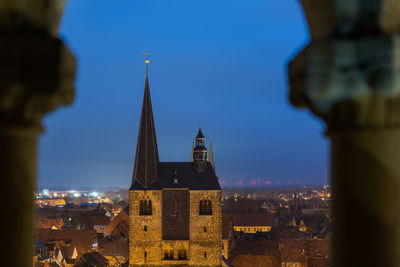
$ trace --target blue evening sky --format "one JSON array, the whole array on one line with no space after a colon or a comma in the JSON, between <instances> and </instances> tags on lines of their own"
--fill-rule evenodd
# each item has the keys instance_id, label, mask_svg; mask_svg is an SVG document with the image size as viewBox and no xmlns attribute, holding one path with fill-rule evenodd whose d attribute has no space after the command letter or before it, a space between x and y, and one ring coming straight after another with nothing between
<instances>
[{"instance_id":1,"label":"blue evening sky","mask_svg":"<svg viewBox=\"0 0 400 267\"><path fill-rule=\"evenodd\" d=\"M217 174L228 185L233 185L241 179L244 186L255 181L264 185L267 180L275 184L278 179L283 184L299 182L303 184L324 183L324 173L328 163L328 143L323 135L324 125L306 110L296 110L289 104L286 69L288 61L308 42L308 30L299 2L295 0L201 0L143 0L70 0L67 4L60 28L60 34L77 57L76 99L72 106L62 108L47 116L44 122L46 129L40 140L40 150L39 179L41 186L114 186L129 187L131 179L145 78L145 66L142 51L150 51L149 77L160 157L161 161L190 161L192 134L197 132L200 119L205 137L212 135Z\"/></svg>"}]
</instances>

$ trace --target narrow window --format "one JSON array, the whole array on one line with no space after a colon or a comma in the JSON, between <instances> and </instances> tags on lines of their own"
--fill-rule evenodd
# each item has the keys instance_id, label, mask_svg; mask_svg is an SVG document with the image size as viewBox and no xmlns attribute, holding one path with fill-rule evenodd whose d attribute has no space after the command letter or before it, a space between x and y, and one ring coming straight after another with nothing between
<instances>
[{"instance_id":1,"label":"narrow window","mask_svg":"<svg viewBox=\"0 0 400 267\"><path fill-rule=\"evenodd\" d=\"M148 214L146 215L152 215L152 201L150 200L148 200L147 212Z\"/></svg>"},{"instance_id":2,"label":"narrow window","mask_svg":"<svg viewBox=\"0 0 400 267\"><path fill-rule=\"evenodd\" d=\"M184 248L181 248L178 252L178 260L187 260L187 256L186 251Z\"/></svg>"},{"instance_id":3,"label":"narrow window","mask_svg":"<svg viewBox=\"0 0 400 267\"><path fill-rule=\"evenodd\" d=\"M207 228L205 226L204 228L204 232L207 232Z\"/></svg>"},{"instance_id":4,"label":"narrow window","mask_svg":"<svg viewBox=\"0 0 400 267\"><path fill-rule=\"evenodd\" d=\"M204 201L202 200L200 200L199 209L199 215L204 215Z\"/></svg>"},{"instance_id":5,"label":"narrow window","mask_svg":"<svg viewBox=\"0 0 400 267\"><path fill-rule=\"evenodd\" d=\"M145 260L147 257L147 252L145 250L144 255Z\"/></svg>"},{"instance_id":6,"label":"narrow window","mask_svg":"<svg viewBox=\"0 0 400 267\"><path fill-rule=\"evenodd\" d=\"M207 203L207 213L208 215L212 215L212 205L211 200L208 200Z\"/></svg>"},{"instance_id":7,"label":"narrow window","mask_svg":"<svg viewBox=\"0 0 400 267\"><path fill-rule=\"evenodd\" d=\"M173 260L174 258L174 253L172 249L166 249L164 252L164 260Z\"/></svg>"},{"instance_id":8,"label":"narrow window","mask_svg":"<svg viewBox=\"0 0 400 267\"><path fill-rule=\"evenodd\" d=\"M152 201L150 200L141 200L140 203L140 213L138 214L143 215L152 215Z\"/></svg>"},{"instance_id":9,"label":"narrow window","mask_svg":"<svg viewBox=\"0 0 400 267\"><path fill-rule=\"evenodd\" d=\"M207 252L204 252L204 258L208 257L207 256Z\"/></svg>"},{"instance_id":10,"label":"narrow window","mask_svg":"<svg viewBox=\"0 0 400 267\"><path fill-rule=\"evenodd\" d=\"M146 233L147 229L147 226L144 226L144 230Z\"/></svg>"},{"instance_id":11,"label":"narrow window","mask_svg":"<svg viewBox=\"0 0 400 267\"><path fill-rule=\"evenodd\" d=\"M145 211L144 206L144 201L142 200L140 200L140 213L138 214L143 215L144 215L145 212L144 209Z\"/></svg>"}]
</instances>

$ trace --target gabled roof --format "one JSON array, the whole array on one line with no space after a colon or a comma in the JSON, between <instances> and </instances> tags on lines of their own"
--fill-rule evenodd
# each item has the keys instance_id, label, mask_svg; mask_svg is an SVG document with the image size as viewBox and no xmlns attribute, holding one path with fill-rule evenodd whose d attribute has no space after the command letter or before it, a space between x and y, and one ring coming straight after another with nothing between
<instances>
[{"instance_id":1,"label":"gabled roof","mask_svg":"<svg viewBox=\"0 0 400 267\"><path fill-rule=\"evenodd\" d=\"M261 214L256 214L252 213L254 214L233 214L231 215L233 224L233 226L274 226L275 224L275 218L274 214L267 213Z\"/></svg>"},{"instance_id":2,"label":"gabled roof","mask_svg":"<svg viewBox=\"0 0 400 267\"><path fill-rule=\"evenodd\" d=\"M105 266L104 267L108 265L108 260L98 252L90 252L82 255L80 257L77 262L76 267L93 266L101 267Z\"/></svg>"},{"instance_id":3,"label":"gabled roof","mask_svg":"<svg viewBox=\"0 0 400 267\"><path fill-rule=\"evenodd\" d=\"M81 254L91 250L96 237L96 232L93 230L62 230L40 229L36 229L36 238L41 242L45 243L56 242L60 242L65 244L64 250L65 250L67 256L71 257L73 253L73 250L76 246L77 253Z\"/></svg>"},{"instance_id":4,"label":"gabled roof","mask_svg":"<svg viewBox=\"0 0 400 267\"><path fill-rule=\"evenodd\" d=\"M200 173L195 169L195 164L192 162L160 162L158 168L158 179L152 184L147 188L143 187L140 183L134 182L130 190L143 190L147 189L152 190L160 190L164 188L186 188L190 190L221 190L220 186L218 182L218 178L215 174L213 170L212 166L210 162L205 162L206 166L204 171ZM174 184L174 179L175 172L178 179L178 183Z\"/></svg>"},{"instance_id":5,"label":"gabled roof","mask_svg":"<svg viewBox=\"0 0 400 267\"><path fill-rule=\"evenodd\" d=\"M129 255L129 240L120 236L109 236L111 237L106 237L99 240L99 247L98 249L100 253L104 256L119 256L128 257Z\"/></svg>"},{"instance_id":6,"label":"gabled roof","mask_svg":"<svg viewBox=\"0 0 400 267\"><path fill-rule=\"evenodd\" d=\"M157 178L157 167L159 160L156 136L150 93L148 78L146 74L145 88L142 107L140 125L137 144L136 152L133 175L132 180L132 187L134 183L138 183L145 188L149 187Z\"/></svg>"},{"instance_id":7,"label":"gabled roof","mask_svg":"<svg viewBox=\"0 0 400 267\"><path fill-rule=\"evenodd\" d=\"M36 222L36 228L39 229L60 229L64 226L64 223L62 219L61 218L55 219L46 218L44 217L40 217Z\"/></svg>"}]
</instances>

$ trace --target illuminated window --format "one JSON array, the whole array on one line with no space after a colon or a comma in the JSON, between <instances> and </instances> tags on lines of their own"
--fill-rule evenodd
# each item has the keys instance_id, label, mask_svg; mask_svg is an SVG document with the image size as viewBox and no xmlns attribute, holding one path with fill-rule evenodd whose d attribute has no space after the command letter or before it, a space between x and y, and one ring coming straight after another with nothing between
<instances>
[{"instance_id":1,"label":"illuminated window","mask_svg":"<svg viewBox=\"0 0 400 267\"><path fill-rule=\"evenodd\" d=\"M187 254L185 249L183 248L182 248L178 250L178 260L187 260Z\"/></svg>"},{"instance_id":2,"label":"illuminated window","mask_svg":"<svg viewBox=\"0 0 400 267\"><path fill-rule=\"evenodd\" d=\"M203 199L204 200L200 200L199 207L199 215L212 215L212 205L211 200Z\"/></svg>"},{"instance_id":3,"label":"illuminated window","mask_svg":"<svg viewBox=\"0 0 400 267\"><path fill-rule=\"evenodd\" d=\"M174 258L174 253L172 248L168 248L164 250L164 260L173 260Z\"/></svg>"},{"instance_id":4,"label":"illuminated window","mask_svg":"<svg viewBox=\"0 0 400 267\"><path fill-rule=\"evenodd\" d=\"M141 200L140 203L140 213L138 214L143 215L152 215L152 201L150 200Z\"/></svg>"}]
</instances>

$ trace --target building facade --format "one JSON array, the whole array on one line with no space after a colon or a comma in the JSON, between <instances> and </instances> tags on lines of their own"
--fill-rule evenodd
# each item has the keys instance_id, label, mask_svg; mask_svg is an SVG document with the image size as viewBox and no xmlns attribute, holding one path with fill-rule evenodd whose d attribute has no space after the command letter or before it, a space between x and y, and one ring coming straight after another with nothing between
<instances>
[{"instance_id":1,"label":"building facade","mask_svg":"<svg viewBox=\"0 0 400 267\"><path fill-rule=\"evenodd\" d=\"M129 266L221 266L222 213L221 208L221 191L215 171L211 146L208 155L204 136L200 127L192 148L191 162L159 162L158 150L150 94L148 76L148 63L146 59L146 77L144 95L136 152L132 183L129 193Z\"/></svg>"}]
</instances>

